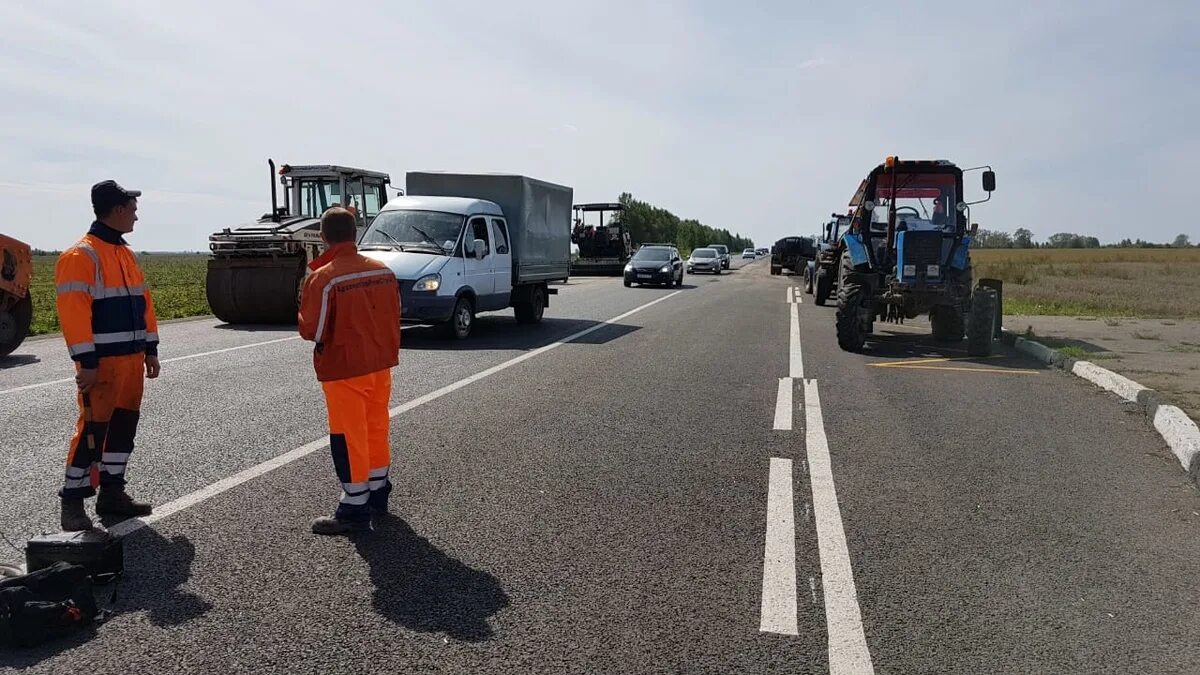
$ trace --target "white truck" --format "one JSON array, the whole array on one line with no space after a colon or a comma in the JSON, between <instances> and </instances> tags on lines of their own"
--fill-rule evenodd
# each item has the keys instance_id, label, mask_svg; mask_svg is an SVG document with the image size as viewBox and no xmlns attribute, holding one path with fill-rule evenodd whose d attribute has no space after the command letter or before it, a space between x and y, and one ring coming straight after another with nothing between
<instances>
[{"instance_id":1,"label":"white truck","mask_svg":"<svg viewBox=\"0 0 1200 675\"><path fill-rule=\"evenodd\" d=\"M385 263L397 277L402 307L402 322L438 325L446 336L465 340L470 334L477 313L512 308L519 323L536 323L541 320L550 296L558 292L550 283L567 280L570 268L570 242L573 189L519 175L428 172L407 172L405 195L389 200L359 240L359 248L363 254Z\"/></svg>"}]
</instances>

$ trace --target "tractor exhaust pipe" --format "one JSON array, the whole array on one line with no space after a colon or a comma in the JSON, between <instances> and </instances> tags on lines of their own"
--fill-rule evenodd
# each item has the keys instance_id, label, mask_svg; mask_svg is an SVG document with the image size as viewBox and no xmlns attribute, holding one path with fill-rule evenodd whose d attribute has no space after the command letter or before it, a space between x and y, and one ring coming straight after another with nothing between
<instances>
[{"instance_id":1,"label":"tractor exhaust pipe","mask_svg":"<svg viewBox=\"0 0 1200 675\"><path fill-rule=\"evenodd\" d=\"M268 161L269 165L271 188L271 196L272 202L271 217L274 222L278 223L280 222L280 218L278 210L277 195L276 180L275 181L276 171L275 164L270 157Z\"/></svg>"}]
</instances>

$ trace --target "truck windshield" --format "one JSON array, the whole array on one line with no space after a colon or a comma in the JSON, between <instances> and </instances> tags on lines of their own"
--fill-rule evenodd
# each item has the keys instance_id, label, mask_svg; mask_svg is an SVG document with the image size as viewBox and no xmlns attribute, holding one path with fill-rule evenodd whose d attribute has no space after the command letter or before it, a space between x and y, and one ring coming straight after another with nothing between
<instances>
[{"instance_id":1,"label":"truck windshield","mask_svg":"<svg viewBox=\"0 0 1200 675\"><path fill-rule=\"evenodd\" d=\"M872 230L886 231L890 203L895 199L898 225L903 221L907 228L913 230L953 230L956 220L954 216L957 201L955 177L951 174L897 174L893 191L891 175L880 176L876 187L875 208L872 213Z\"/></svg>"},{"instance_id":2,"label":"truck windshield","mask_svg":"<svg viewBox=\"0 0 1200 675\"><path fill-rule=\"evenodd\" d=\"M377 245L385 247L403 246L424 249L435 249L442 254L448 254L454 249L464 222L464 215L430 211L404 210L390 210L379 213L360 241L360 246L368 246Z\"/></svg>"},{"instance_id":3,"label":"truck windshield","mask_svg":"<svg viewBox=\"0 0 1200 675\"><path fill-rule=\"evenodd\" d=\"M659 248L642 248L633 257L638 260L659 261L665 261L670 259L670 254L667 249Z\"/></svg>"}]
</instances>

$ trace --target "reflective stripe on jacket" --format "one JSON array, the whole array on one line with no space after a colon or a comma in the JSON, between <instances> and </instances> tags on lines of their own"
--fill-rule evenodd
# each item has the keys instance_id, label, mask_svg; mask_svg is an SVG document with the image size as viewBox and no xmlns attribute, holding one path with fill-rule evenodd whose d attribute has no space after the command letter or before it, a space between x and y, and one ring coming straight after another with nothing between
<instances>
[{"instance_id":1,"label":"reflective stripe on jacket","mask_svg":"<svg viewBox=\"0 0 1200 675\"><path fill-rule=\"evenodd\" d=\"M400 345L400 307L399 286L393 273L382 263L359 255L353 242L345 242L333 246L310 264L311 273L303 281L298 329L303 338L317 343L314 352L314 367L319 381L329 381L361 376L397 365Z\"/></svg>"},{"instance_id":2,"label":"reflective stripe on jacket","mask_svg":"<svg viewBox=\"0 0 1200 675\"><path fill-rule=\"evenodd\" d=\"M159 341L152 299L135 256L119 233L97 221L84 237L60 255L55 270L58 315L70 356L84 368L96 368L101 357L141 353L156 355Z\"/></svg>"}]
</instances>

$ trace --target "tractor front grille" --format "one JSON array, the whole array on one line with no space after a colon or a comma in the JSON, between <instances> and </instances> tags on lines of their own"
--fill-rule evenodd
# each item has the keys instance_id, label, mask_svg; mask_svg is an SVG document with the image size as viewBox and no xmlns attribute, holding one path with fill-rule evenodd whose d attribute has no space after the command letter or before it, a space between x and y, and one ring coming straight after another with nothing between
<instances>
[{"instance_id":1,"label":"tractor front grille","mask_svg":"<svg viewBox=\"0 0 1200 675\"><path fill-rule=\"evenodd\" d=\"M915 265L922 269L927 265L942 265L942 234L938 232L908 231L904 233L902 265Z\"/></svg>"}]
</instances>

